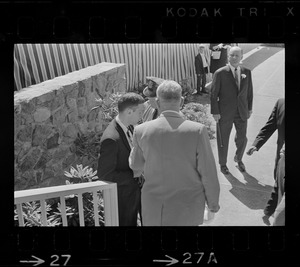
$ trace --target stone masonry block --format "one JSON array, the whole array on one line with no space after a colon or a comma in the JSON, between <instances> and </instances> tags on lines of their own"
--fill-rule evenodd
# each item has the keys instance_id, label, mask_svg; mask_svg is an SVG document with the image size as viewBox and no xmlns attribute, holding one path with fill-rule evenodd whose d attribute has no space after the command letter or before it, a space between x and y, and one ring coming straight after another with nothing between
<instances>
[{"instance_id":1,"label":"stone masonry block","mask_svg":"<svg viewBox=\"0 0 300 267\"><path fill-rule=\"evenodd\" d=\"M30 124L28 125L26 125L22 127L19 131L17 135L17 139L18 139L23 142L30 141L32 140L32 125Z\"/></svg>"},{"instance_id":2,"label":"stone masonry block","mask_svg":"<svg viewBox=\"0 0 300 267\"><path fill-rule=\"evenodd\" d=\"M47 149L51 149L57 147L59 144L59 134L58 132L56 133L47 139Z\"/></svg>"},{"instance_id":3,"label":"stone masonry block","mask_svg":"<svg viewBox=\"0 0 300 267\"><path fill-rule=\"evenodd\" d=\"M72 154L68 156L63 160L62 165L63 169L68 168L75 162L76 158L77 157L73 154Z\"/></svg>"},{"instance_id":4,"label":"stone masonry block","mask_svg":"<svg viewBox=\"0 0 300 267\"><path fill-rule=\"evenodd\" d=\"M50 125L36 125L33 132L32 139L32 146L36 146L44 144L43 143L52 132L52 126Z\"/></svg>"},{"instance_id":5,"label":"stone masonry block","mask_svg":"<svg viewBox=\"0 0 300 267\"><path fill-rule=\"evenodd\" d=\"M63 107L62 107L56 111L53 115L53 125L58 126L56 127L61 128L62 125L65 121L67 113L67 108Z\"/></svg>"},{"instance_id":6,"label":"stone masonry block","mask_svg":"<svg viewBox=\"0 0 300 267\"><path fill-rule=\"evenodd\" d=\"M76 126L78 130L81 134L83 134L87 132L88 124L88 122L87 121L83 119L84 120L79 120L76 124Z\"/></svg>"},{"instance_id":7,"label":"stone masonry block","mask_svg":"<svg viewBox=\"0 0 300 267\"><path fill-rule=\"evenodd\" d=\"M98 104L96 100L96 98L99 99L99 97L96 93L96 95L92 92L86 95L86 101L87 109L90 111L93 107L98 106Z\"/></svg>"},{"instance_id":8,"label":"stone masonry block","mask_svg":"<svg viewBox=\"0 0 300 267\"><path fill-rule=\"evenodd\" d=\"M62 145L58 148L57 148L53 155L53 159L56 161L61 161L65 158L67 157L70 152L69 147L68 145Z\"/></svg>"},{"instance_id":9,"label":"stone masonry block","mask_svg":"<svg viewBox=\"0 0 300 267\"><path fill-rule=\"evenodd\" d=\"M51 92L48 92L37 97L37 105L41 105L41 104L46 102L51 101L55 98L55 92L53 91L49 91Z\"/></svg>"},{"instance_id":10,"label":"stone masonry block","mask_svg":"<svg viewBox=\"0 0 300 267\"><path fill-rule=\"evenodd\" d=\"M26 125L30 124L34 122L34 118L32 114L22 113L21 116L21 125Z\"/></svg>"},{"instance_id":11,"label":"stone masonry block","mask_svg":"<svg viewBox=\"0 0 300 267\"><path fill-rule=\"evenodd\" d=\"M80 108L87 106L86 105L86 98L85 97L81 97L77 99L77 107Z\"/></svg>"},{"instance_id":12,"label":"stone masonry block","mask_svg":"<svg viewBox=\"0 0 300 267\"><path fill-rule=\"evenodd\" d=\"M41 156L40 158L34 167L35 170L41 169L45 169L47 162L49 162L51 159L51 154L49 152L45 151L44 151Z\"/></svg>"},{"instance_id":13,"label":"stone masonry block","mask_svg":"<svg viewBox=\"0 0 300 267\"><path fill-rule=\"evenodd\" d=\"M57 92L54 99L51 102L51 106L50 104L51 111L54 111L60 107L63 106L65 100L64 99L64 93L61 91L57 91Z\"/></svg>"},{"instance_id":14,"label":"stone masonry block","mask_svg":"<svg viewBox=\"0 0 300 267\"><path fill-rule=\"evenodd\" d=\"M41 150L37 148L34 148L27 154L20 166L21 173L32 169L33 167L37 162L41 154Z\"/></svg>"},{"instance_id":15,"label":"stone masonry block","mask_svg":"<svg viewBox=\"0 0 300 267\"><path fill-rule=\"evenodd\" d=\"M21 151L23 146L23 142L17 141L14 143L14 154L15 160L16 160L18 156Z\"/></svg>"},{"instance_id":16,"label":"stone masonry block","mask_svg":"<svg viewBox=\"0 0 300 267\"><path fill-rule=\"evenodd\" d=\"M19 153L17 155L17 161L18 163L22 161L23 157L29 152L32 147L31 144L31 142L25 142L21 144L21 147ZM16 145L15 148L16 150Z\"/></svg>"},{"instance_id":17,"label":"stone masonry block","mask_svg":"<svg viewBox=\"0 0 300 267\"><path fill-rule=\"evenodd\" d=\"M63 136L75 139L77 137L77 133L78 131L75 126L74 124L67 124L63 133Z\"/></svg>"},{"instance_id":18,"label":"stone masonry block","mask_svg":"<svg viewBox=\"0 0 300 267\"><path fill-rule=\"evenodd\" d=\"M97 120L95 119L97 119L100 107L99 108L97 107L93 108L95 109L90 110L89 115L88 113L87 120L88 122L95 121Z\"/></svg>"},{"instance_id":19,"label":"stone masonry block","mask_svg":"<svg viewBox=\"0 0 300 267\"><path fill-rule=\"evenodd\" d=\"M78 119L78 113L77 109L75 110L73 110L67 114L66 118L66 122L73 123L75 123Z\"/></svg>"},{"instance_id":20,"label":"stone masonry block","mask_svg":"<svg viewBox=\"0 0 300 267\"><path fill-rule=\"evenodd\" d=\"M75 98L69 98L67 95L66 100L66 105L69 109L73 110L77 108L77 102Z\"/></svg>"},{"instance_id":21,"label":"stone masonry block","mask_svg":"<svg viewBox=\"0 0 300 267\"><path fill-rule=\"evenodd\" d=\"M35 112L33 116L35 121L35 122L40 123L47 120L50 116L51 115L51 111L47 108L43 107L44 108L38 108Z\"/></svg>"},{"instance_id":22,"label":"stone masonry block","mask_svg":"<svg viewBox=\"0 0 300 267\"><path fill-rule=\"evenodd\" d=\"M80 81L78 81L78 97L81 98L85 96L85 90L86 92L85 83L81 81Z\"/></svg>"},{"instance_id":23,"label":"stone masonry block","mask_svg":"<svg viewBox=\"0 0 300 267\"><path fill-rule=\"evenodd\" d=\"M21 112L23 113L32 114L35 110L36 108L35 101L31 101L29 102L22 102L21 105Z\"/></svg>"}]
</instances>

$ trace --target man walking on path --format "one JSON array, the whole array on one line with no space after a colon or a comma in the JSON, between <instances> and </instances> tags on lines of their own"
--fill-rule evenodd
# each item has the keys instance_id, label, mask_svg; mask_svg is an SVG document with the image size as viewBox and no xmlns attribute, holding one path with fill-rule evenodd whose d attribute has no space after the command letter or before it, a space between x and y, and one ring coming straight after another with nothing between
<instances>
[{"instance_id":1,"label":"man walking on path","mask_svg":"<svg viewBox=\"0 0 300 267\"><path fill-rule=\"evenodd\" d=\"M218 212L219 208L219 195L220 189L214 157L206 128L204 125L184 119L179 112L180 107L183 102L182 94L182 90L179 84L173 81L165 81L157 88L157 105L161 113L157 119L143 123L135 128L133 139L133 147L129 159L129 164L134 172L139 172L144 171L145 181L142 190L142 214L144 226L197 226L203 223L205 202L211 212Z\"/></svg>"},{"instance_id":2,"label":"man walking on path","mask_svg":"<svg viewBox=\"0 0 300 267\"><path fill-rule=\"evenodd\" d=\"M236 131L235 141L237 149L234 157L234 161L237 162L239 170L244 173L245 169L245 166L242 161L242 158L246 147L247 141L246 133L247 129L247 121L250 117L252 112L253 96L253 90L251 70L239 65L242 58L242 48L235 46L230 48L228 58L229 64L217 70L213 77L211 99L211 112L217 124L217 140L220 169L223 174L229 174L229 171L226 165L228 152L229 138L233 123L235 125Z\"/></svg>"},{"instance_id":3,"label":"man walking on path","mask_svg":"<svg viewBox=\"0 0 300 267\"><path fill-rule=\"evenodd\" d=\"M278 131L277 148L275 160L274 173L275 185L270 197L264 210L264 218L263 216L264 221L267 221L269 217L273 214L276 208L278 200L278 186L276 186L277 181L276 180L278 163L280 156L280 152L284 144L285 140L285 107L284 98L280 98L282 99L278 99L270 115L268 120L265 125L260 131L256 137L252 145L247 152L248 155L252 155L254 151L259 151L260 148L266 143L276 130Z\"/></svg>"}]
</instances>

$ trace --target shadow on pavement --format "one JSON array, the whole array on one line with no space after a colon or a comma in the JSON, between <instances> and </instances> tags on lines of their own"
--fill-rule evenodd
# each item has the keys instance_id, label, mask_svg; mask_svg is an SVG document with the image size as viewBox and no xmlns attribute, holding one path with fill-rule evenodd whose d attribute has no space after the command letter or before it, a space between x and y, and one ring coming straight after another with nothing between
<instances>
[{"instance_id":1,"label":"shadow on pavement","mask_svg":"<svg viewBox=\"0 0 300 267\"><path fill-rule=\"evenodd\" d=\"M231 174L225 175L225 176L232 186L232 189L229 190L233 196L234 196L242 203L250 209L255 210L264 209L268 200L270 196L270 192L272 191L273 187L268 185L263 185L259 184L257 179L246 172L243 173L243 175L246 182L247 183L243 183L238 179Z\"/></svg>"}]
</instances>

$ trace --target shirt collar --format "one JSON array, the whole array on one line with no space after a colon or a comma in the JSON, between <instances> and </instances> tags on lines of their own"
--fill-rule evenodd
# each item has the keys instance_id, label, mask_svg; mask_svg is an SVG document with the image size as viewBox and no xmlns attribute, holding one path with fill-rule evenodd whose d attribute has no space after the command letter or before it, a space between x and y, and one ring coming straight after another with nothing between
<instances>
[{"instance_id":1,"label":"shirt collar","mask_svg":"<svg viewBox=\"0 0 300 267\"><path fill-rule=\"evenodd\" d=\"M127 133L128 129L121 121L119 117L119 115L117 115L116 118L116 122L120 125L123 130L125 134Z\"/></svg>"},{"instance_id":2,"label":"shirt collar","mask_svg":"<svg viewBox=\"0 0 300 267\"><path fill-rule=\"evenodd\" d=\"M176 111L172 110L166 110L164 111L160 114L164 114L166 112L170 113L168 112L173 113L174 113L178 115L180 115L180 113Z\"/></svg>"},{"instance_id":3,"label":"shirt collar","mask_svg":"<svg viewBox=\"0 0 300 267\"><path fill-rule=\"evenodd\" d=\"M228 64L232 72L236 71L235 70L235 66L234 68L229 62ZM238 72L240 72L240 66L238 66L237 69Z\"/></svg>"}]
</instances>

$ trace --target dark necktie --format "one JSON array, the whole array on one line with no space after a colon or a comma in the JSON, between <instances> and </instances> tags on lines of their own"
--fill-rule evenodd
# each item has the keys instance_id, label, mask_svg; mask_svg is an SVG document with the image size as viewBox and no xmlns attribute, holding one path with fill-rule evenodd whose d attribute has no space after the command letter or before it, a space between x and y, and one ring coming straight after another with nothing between
<instances>
[{"instance_id":1,"label":"dark necktie","mask_svg":"<svg viewBox=\"0 0 300 267\"><path fill-rule=\"evenodd\" d=\"M238 72L236 67L235 69L234 76L238 89L239 89L239 85Z\"/></svg>"},{"instance_id":2,"label":"dark necktie","mask_svg":"<svg viewBox=\"0 0 300 267\"><path fill-rule=\"evenodd\" d=\"M133 139L132 141L133 129L134 129L133 125L129 125L127 128L127 135L130 142L130 145L132 145Z\"/></svg>"},{"instance_id":3,"label":"dark necktie","mask_svg":"<svg viewBox=\"0 0 300 267\"><path fill-rule=\"evenodd\" d=\"M158 109L155 109L154 113L153 114L153 120L157 118L158 113Z\"/></svg>"}]
</instances>

